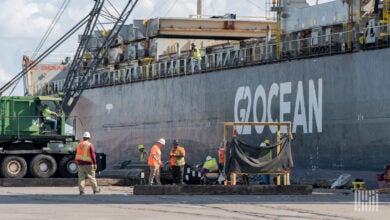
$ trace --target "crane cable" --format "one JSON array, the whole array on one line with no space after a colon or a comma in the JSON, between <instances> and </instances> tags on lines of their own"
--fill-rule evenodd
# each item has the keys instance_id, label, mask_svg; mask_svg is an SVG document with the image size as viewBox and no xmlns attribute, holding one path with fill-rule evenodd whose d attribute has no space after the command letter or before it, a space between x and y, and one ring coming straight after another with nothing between
<instances>
[{"instance_id":1,"label":"crane cable","mask_svg":"<svg viewBox=\"0 0 390 220\"><path fill-rule=\"evenodd\" d=\"M70 2L70 0L64 0L64 1L61 6L59 10L56 15L52 21L50 25L40 42L35 50L36 52L40 51L43 45L47 40L49 36L53 30L55 26L58 22L61 17L68 6ZM35 59L36 54L33 54L35 55L31 58L34 59Z\"/></svg>"},{"instance_id":2,"label":"crane cable","mask_svg":"<svg viewBox=\"0 0 390 220\"><path fill-rule=\"evenodd\" d=\"M39 50L41 50L42 47L47 40L49 36L53 30L55 26L56 25L63 14L65 10L68 6L70 2L70 0L64 0L64 1L61 6L56 15L49 26L49 27L42 38L38 45L34 51L32 56L31 59L34 60L35 60ZM12 95L16 87L20 80L20 78L15 84L9 94L10 95Z\"/></svg>"}]
</instances>

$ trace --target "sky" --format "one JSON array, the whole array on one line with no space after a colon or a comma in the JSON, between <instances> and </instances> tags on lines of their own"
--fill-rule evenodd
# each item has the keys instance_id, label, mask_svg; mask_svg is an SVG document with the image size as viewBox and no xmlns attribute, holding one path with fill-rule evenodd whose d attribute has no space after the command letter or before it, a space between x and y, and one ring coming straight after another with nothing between
<instances>
[{"instance_id":1,"label":"sky","mask_svg":"<svg viewBox=\"0 0 390 220\"><path fill-rule=\"evenodd\" d=\"M0 87L21 71L21 62L23 54L28 51L34 51L65 0L0 0L0 8L2 12L0 14ZM134 19L140 19L158 17L187 17L196 13L196 0L139 0L127 23ZM223 15L227 13L236 13L238 17L243 16L265 16L265 0L203 0L203 14L208 15ZM94 0L70 0L67 7L42 49L46 49L78 22L89 13L93 6ZM77 47L77 34L64 43L55 53L58 54L64 54L74 52ZM119 8L124 5L125 0L109 0L115 7ZM21 83L12 95L23 95ZM316 0L310 0L309 4L314 4ZM319 0L319 3L325 2L330 0ZM106 4L108 5L108 0L106 0Z\"/></svg>"}]
</instances>

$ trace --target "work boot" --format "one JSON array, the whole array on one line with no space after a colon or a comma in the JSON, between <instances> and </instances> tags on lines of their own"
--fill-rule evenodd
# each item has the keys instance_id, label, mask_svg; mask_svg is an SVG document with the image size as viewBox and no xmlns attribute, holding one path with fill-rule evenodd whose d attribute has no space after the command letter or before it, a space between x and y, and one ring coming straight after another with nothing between
<instances>
[{"instance_id":1,"label":"work boot","mask_svg":"<svg viewBox=\"0 0 390 220\"><path fill-rule=\"evenodd\" d=\"M98 190L93 192L94 195L100 193L101 191L100 187Z\"/></svg>"},{"instance_id":2,"label":"work boot","mask_svg":"<svg viewBox=\"0 0 390 220\"><path fill-rule=\"evenodd\" d=\"M80 191L80 195L84 195L86 193L84 191Z\"/></svg>"}]
</instances>

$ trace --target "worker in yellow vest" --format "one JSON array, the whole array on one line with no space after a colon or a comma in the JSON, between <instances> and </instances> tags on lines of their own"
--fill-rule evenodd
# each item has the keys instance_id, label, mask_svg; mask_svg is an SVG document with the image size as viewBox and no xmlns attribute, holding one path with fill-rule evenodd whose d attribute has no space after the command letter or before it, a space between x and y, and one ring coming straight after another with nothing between
<instances>
[{"instance_id":1,"label":"worker in yellow vest","mask_svg":"<svg viewBox=\"0 0 390 220\"><path fill-rule=\"evenodd\" d=\"M193 42L191 45L191 49L192 65L193 70L194 72L196 67L197 68L200 74L201 70L201 62L202 58L201 55L200 50Z\"/></svg>"},{"instance_id":2,"label":"worker in yellow vest","mask_svg":"<svg viewBox=\"0 0 390 220\"><path fill-rule=\"evenodd\" d=\"M89 132L85 132L83 135L83 140L78 144L75 157L76 162L78 165L78 183L80 195L85 195L85 179L89 179L94 194L101 192L99 187L98 189L97 182L95 177L95 173L97 169L97 161L94 147L92 143L90 142L91 136Z\"/></svg>"},{"instance_id":3,"label":"worker in yellow vest","mask_svg":"<svg viewBox=\"0 0 390 220\"><path fill-rule=\"evenodd\" d=\"M45 121L47 121L51 123L51 127L53 132L57 132L57 121L56 117L60 117L60 115L59 114L55 112L50 110L49 106L46 103L43 107L42 113L44 117ZM53 117L54 115L54 119Z\"/></svg>"},{"instance_id":4,"label":"worker in yellow vest","mask_svg":"<svg viewBox=\"0 0 390 220\"><path fill-rule=\"evenodd\" d=\"M148 154L145 150L145 149L144 145L140 144L139 146L138 144L138 149L140 153L140 162L145 162L148 156Z\"/></svg>"},{"instance_id":5,"label":"worker in yellow vest","mask_svg":"<svg viewBox=\"0 0 390 220\"><path fill-rule=\"evenodd\" d=\"M202 167L204 173L207 172L215 172L219 170L218 164L216 158L210 157L212 156L208 156L207 155L206 160L203 165L203 169Z\"/></svg>"},{"instance_id":6,"label":"worker in yellow vest","mask_svg":"<svg viewBox=\"0 0 390 220\"><path fill-rule=\"evenodd\" d=\"M183 184L184 173L185 159L185 150L183 147L179 146L179 140L174 140L172 144L173 148L170 152L170 162L173 179L174 183L177 184Z\"/></svg>"}]
</instances>

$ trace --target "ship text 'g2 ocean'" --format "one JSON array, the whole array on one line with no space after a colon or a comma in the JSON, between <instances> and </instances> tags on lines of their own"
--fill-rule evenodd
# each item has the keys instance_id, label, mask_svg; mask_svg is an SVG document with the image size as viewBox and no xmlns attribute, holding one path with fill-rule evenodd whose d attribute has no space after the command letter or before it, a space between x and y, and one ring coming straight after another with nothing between
<instances>
[{"instance_id":1,"label":"ship text 'g2 ocean'","mask_svg":"<svg viewBox=\"0 0 390 220\"><path fill-rule=\"evenodd\" d=\"M300 128L305 133L322 132L322 93L323 83L322 78L317 80L317 88L313 79L305 83L299 80L295 85L291 82L274 83L266 90L264 86L260 84L255 88L251 88L247 86L239 87L236 92L234 107L234 118L235 122L248 122L251 120L255 122L286 122L290 121L292 124L291 128L294 133ZM251 126L237 126L237 134L249 135L252 134ZM260 134L264 131L264 126L254 126L256 133ZM272 133L276 133L277 127L268 127ZM279 108L279 115L276 114ZM314 128L315 124L316 130Z\"/></svg>"}]
</instances>

